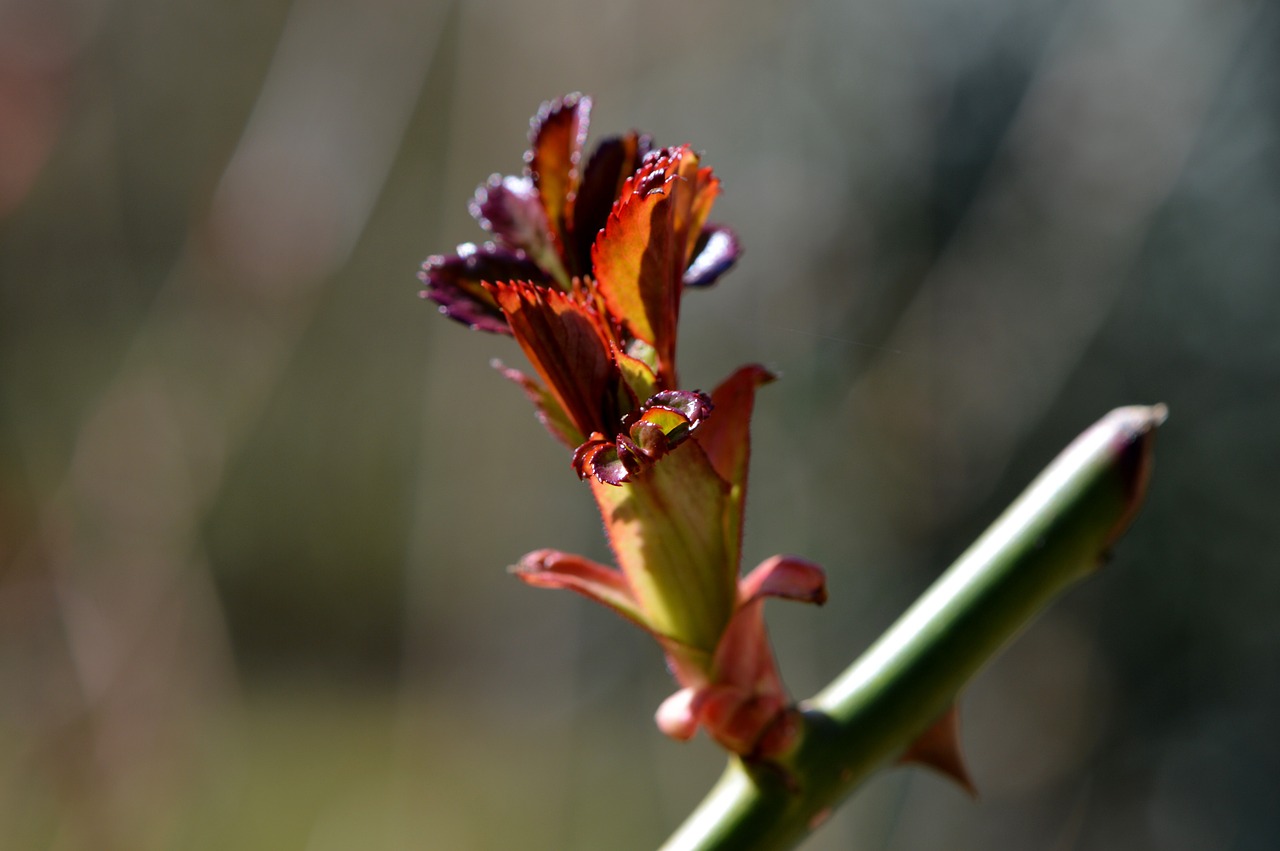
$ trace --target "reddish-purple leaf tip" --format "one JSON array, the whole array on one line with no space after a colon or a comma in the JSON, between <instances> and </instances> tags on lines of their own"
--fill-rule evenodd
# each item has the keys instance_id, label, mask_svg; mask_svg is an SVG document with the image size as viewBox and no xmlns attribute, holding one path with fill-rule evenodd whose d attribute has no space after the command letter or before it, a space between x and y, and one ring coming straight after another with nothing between
<instances>
[{"instance_id":1,"label":"reddish-purple leaf tip","mask_svg":"<svg viewBox=\"0 0 1280 851\"><path fill-rule=\"evenodd\" d=\"M424 284L420 297L436 302L441 313L474 329L503 334L511 332L499 306L485 289L484 284L518 279L536 281L545 280L545 274L522 253L488 243L479 246L464 242L454 255L432 255L425 260L417 278Z\"/></svg>"}]
</instances>

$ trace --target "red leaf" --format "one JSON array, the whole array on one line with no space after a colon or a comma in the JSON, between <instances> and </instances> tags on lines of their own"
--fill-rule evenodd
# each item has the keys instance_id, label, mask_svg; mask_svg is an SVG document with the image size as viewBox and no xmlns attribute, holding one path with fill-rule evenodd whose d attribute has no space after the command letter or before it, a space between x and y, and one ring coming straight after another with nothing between
<instances>
[{"instance_id":1,"label":"red leaf","mask_svg":"<svg viewBox=\"0 0 1280 851\"><path fill-rule=\"evenodd\" d=\"M736 234L728 227L720 225L705 225L695 243L692 258L684 273L683 282L686 287L706 287L713 284L734 265L742 250Z\"/></svg>"},{"instance_id":2,"label":"red leaf","mask_svg":"<svg viewBox=\"0 0 1280 851\"><path fill-rule=\"evenodd\" d=\"M705 421L712 411L712 401L704 394L698 391L665 390L657 393L650 397L630 420L629 435L655 460L682 443Z\"/></svg>"},{"instance_id":3,"label":"red leaf","mask_svg":"<svg viewBox=\"0 0 1280 851\"><path fill-rule=\"evenodd\" d=\"M698 711L699 720L707 731L722 747L744 756L761 756L759 746L762 739L788 709L786 694L769 692L759 693L718 683L702 690Z\"/></svg>"},{"instance_id":4,"label":"red leaf","mask_svg":"<svg viewBox=\"0 0 1280 851\"><path fill-rule=\"evenodd\" d=\"M506 366L495 358L490 364L506 378L519 385L527 397L535 406L537 418L555 438L571 449L578 447L583 441L584 437L553 395L538 383L520 371Z\"/></svg>"},{"instance_id":5,"label":"red leaf","mask_svg":"<svg viewBox=\"0 0 1280 851\"><path fill-rule=\"evenodd\" d=\"M638 172L627 180L619 199L592 248L592 256L598 289L611 315L620 321L628 334L649 344L655 350L660 384L676 386L674 363L678 306L682 249L674 229L675 193L679 191L677 171L685 149L677 149L669 154L651 157Z\"/></svg>"},{"instance_id":6,"label":"red leaf","mask_svg":"<svg viewBox=\"0 0 1280 851\"><path fill-rule=\"evenodd\" d=\"M495 175L478 188L468 208L481 227L492 233L502 245L514 250L522 251L535 263L551 276L567 286L568 279L557 251L540 197L530 178Z\"/></svg>"},{"instance_id":7,"label":"red leaf","mask_svg":"<svg viewBox=\"0 0 1280 851\"><path fill-rule=\"evenodd\" d=\"M682 274L693 258L696 245L701 237L703 228L714 202L720 191L720 182L709 167L699 167L700 158L686 147L679 163L678 172L681 181L673 224L683 252L679 260L678 272Z\"/></svg>"},{"instance_id":8,"label":"red leaf","mask_svg":"<svg viewBox=\"0 0 1280 851\"><path fill-rule=\"evenodd\" d=\"M547 588L560 588L574 591L608 607L644 628L649 628L624 575L618 571L578 556L548 549L528 553L513 570L516 576L532 586Z\"/></svg>"},{"instance_id":9,"label":"red leaf","mask_svg":"<svg viewBox=\"0 0 1280 851\"><path fill-rule=\"evenodd\" d=\"M699 721L699 710L702 703L703 689L690 687L680 690L665 699L655 714L655 721L660 730L666 735L679 741L687 741L696 733Z\"/></svg>"},{"instance_id":10,"label":"red leaf","mask_svg":"<svg viewBox=\"0 0 1280 851\"><path fill-rule=\"evenodd\" d=\"M418 277L425 287L419 295L438 303L441 313L474 329L503 334L511 334L503 315L495 300L483 287L484 282L500 282L519 279L541 282L545 273L521 254L487 243L478 247L470 243L459 245L455 255L433 255L424 262Z\"/></svg>"},{"instance_id":11,"label":"red leaf","mask_svg":"<svg viewBox=\"0 0 1280 851\"><path fill-rule=\"evenodd\" d=\"M650 137L633 132L608 138L599 143L583 171L583 178L574 203L572 224L572 274L585 276L591 274L591 248L600 230L605 227L609 214L626 181L640 166L651 147Z\"/></svg>"},{"instance_id":12,"label":"red leaf","mask_svg":"<svg viewBox=\"0 0 1280 851\"><path fill-rule=\"evenodd\" d=\"M573 456L572 465L581 480L592 477L602 485L619 486L631 478L632 472L621 456L617 444L604 438L600 433L592 433L591 438L578 447Z\"/></svg>"},{"instance_id":13,"label":"red leaf","mask_svg":"<svg viewBox=\"0 0 1280 851\"><path fill-rule=\"evenodd\" d=\"M822 605L827 599L824 571L817 564L795 557L778 555L765 560L739 582L740 605L744 606L754 601L772 597Z\"/></svg>"},{"instance_id":14,"label":"red leaf","mask_svg":"<svg viewBox=\"0 0 1280 851\"><path fill-rule=\"evenodd\" d=\"M756 388L775 379L772 374L759 365L748 365L737 370L712 393L713 412L693 435L694 440L704 451L710 463L720 477L730 485L730 506L726 521L729 539L734 549L734 571L738 566L737 554L741 545L741 528L746 496L750 447L749 435Z\"/></svg>"},{"instance_id":15,"label":"red leaf","mask_svg":"<svg viewBox=\"0 0 1280 851\"><path fill-rule=\"evenodd\" d=\"M714 654L714 683L732 685L754 695L773 695L785 703L785 690L779 676L763 619L763 598L756 598L736 610Z\"/></svg>"},{"instance_id":16,"label":"red leaf","mask_svg":"<svg viewBox=\"0 0 1280 851\"><path fill-rule=\"evenodd\" d=\"M486 285L486 291L492 295L504 314L514 336L549 390L581 434L614 430L621 419L618 399L621 378L612 360L610 345L591 309L579 301L576 294L569 294L524 282Z\"/></svg>"},{"instance_id":17,"label":"red leaf","mask_svg":"<svg viewBox=\"0 0 1280 851\"><path fill-rule=\"evenodd\" d=\"M572 221L574 200L580 184L580 162L589 124L590 98L576 93L544 104L531 121L531 148L525 155L529 173L539 194L551 231L563 255L569 244L567 240L568 223Z\"/></svg>"}]
</instances>

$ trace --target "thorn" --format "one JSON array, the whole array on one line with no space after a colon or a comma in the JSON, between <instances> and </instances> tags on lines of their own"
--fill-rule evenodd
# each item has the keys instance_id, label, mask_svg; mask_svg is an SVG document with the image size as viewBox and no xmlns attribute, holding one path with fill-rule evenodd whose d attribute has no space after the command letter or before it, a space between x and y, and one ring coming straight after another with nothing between
<instances>
[{"instance_id":1,"label":"thorn","mask_svg":"<svg viewBox=\"0 0 1280 851\"><path fill-rule=\"evenodd\" d=\"M899 759L900 763L914 763L931 768L954 780L972 796L977 798L977 790L964 764L959 743L959 718L957 706L953 703L939 719L913 742Z\"/></svg>"}]
</instances>

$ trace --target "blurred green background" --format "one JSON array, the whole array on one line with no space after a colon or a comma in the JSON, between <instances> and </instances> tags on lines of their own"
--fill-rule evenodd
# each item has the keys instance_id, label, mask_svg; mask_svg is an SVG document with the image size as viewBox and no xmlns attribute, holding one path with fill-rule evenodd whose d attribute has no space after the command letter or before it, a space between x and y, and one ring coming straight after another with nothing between
<instances>
[{"instance_id":1,"label":"blurred green background","mask_svg":"<svg viewBox=\"0 0 1280 851\"><path fill-rule=\"evenodd\" d=\"M504 573L523 552L547 545L606 558L591 500L517 391L488 368L489 357L521 360L510 341L467 332L415 298L420 260L480 235L464 204L488 173L519 171L528 118L542 100L579 88L594 95L593 137L634 127L702 149L726 185L714 218L737 226L747 253L732 276L685 301L681 367L687 384L708 389L740 363L759 360L784 376L759 397L746 562L793 551L827 566L833 600L822 610L777 605L768 617L793 692L811 694L867 645L1073 435L1117 404L1167 402L1150 502L1108 567L1049 612L977 680L964 698L965 742L980 801L919 770L883 773L805 847L813 849L1272 849L1280 845L1280 439L1280 8L1236 0L864 0L657 2L0 0L0 849L642 849L658 845L718 775L722 757L703 739L683 746L661 738L650 714L672 688L652 641L572 595L531 591Z\"/></svg>"}]
</instances>

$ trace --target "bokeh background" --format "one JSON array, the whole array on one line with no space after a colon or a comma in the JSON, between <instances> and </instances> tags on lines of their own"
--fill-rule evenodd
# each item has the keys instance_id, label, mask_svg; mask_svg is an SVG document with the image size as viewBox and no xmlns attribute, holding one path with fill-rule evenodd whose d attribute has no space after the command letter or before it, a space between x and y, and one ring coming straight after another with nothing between
<instances>
[{"instance_id":1,"label":"bokeh background","mask_svg":"<svg viewBox=\"0 0 1280 851\"><path fill-rule=\"evenodd\" d=\"M737 226L747 250L741 266L715 289L685 301L681 368L688 384L708 389L739 363L760 360L784 376L759 397L746 560L794 551L828 567L833 600L822 610L776 605L769 615L787 679L798 696L814 692L868 644L1074 434L1117 404L1167 402L1149 503L1108 567L1057 605L977 679L964 698L965 743L981 800L919 770L881 774L805 847L812 849L1276 849L1280 840L1280 216L1280 7L1257 0L780 0L519 3L508 0L0 0L0 847L7 849L642 849L656 846L702 796L723 762L711 745L663 740L650 714L672 688L647 637L573 596L528 590L503 570L525 551L548 545L606 558L590 498L516 390L487 367L493 355L520 361L511 342L466 331L416 299L418 263L480 234L464 204L487 174L519 170L528 118L542 100L577 88L594 94L593 137L634 127L702 149L727 186L714 217Z\"/></svg>"}]
</instances>

